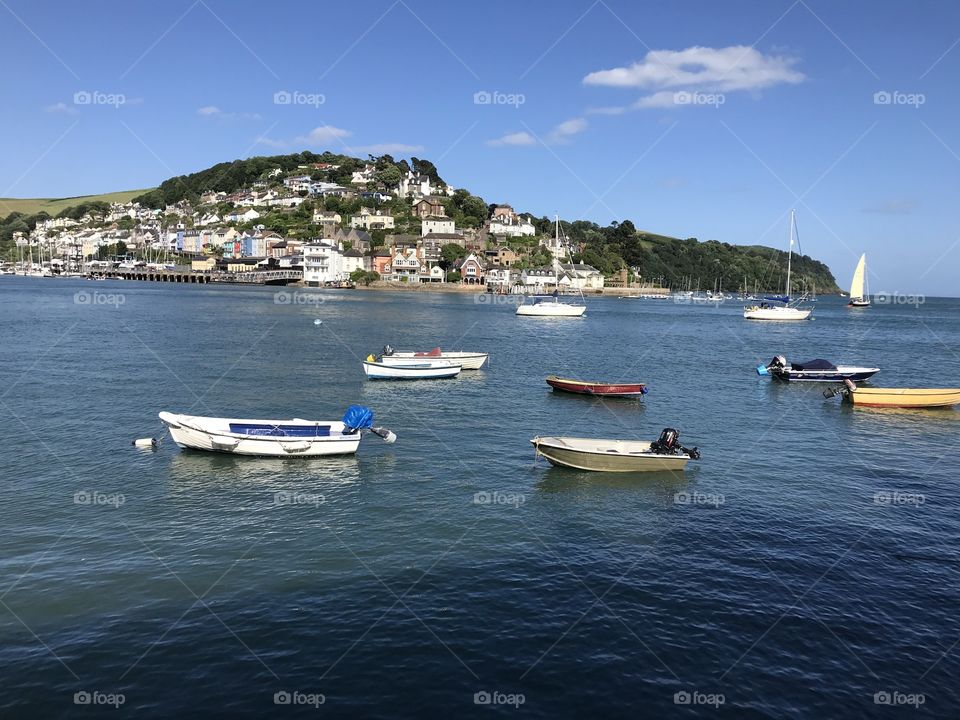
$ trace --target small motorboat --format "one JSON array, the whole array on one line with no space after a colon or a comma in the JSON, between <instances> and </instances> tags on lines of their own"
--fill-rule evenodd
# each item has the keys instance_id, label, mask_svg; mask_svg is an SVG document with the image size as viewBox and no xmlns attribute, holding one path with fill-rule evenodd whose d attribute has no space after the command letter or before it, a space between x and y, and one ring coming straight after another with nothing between
<instances>
[{"instance_id":1,"label":"small motorboat","mask_svg":"<svg viewBox=\"0 0 960 720\"><path fill-rule=\"evenodd\" d=\"M683 470L689 460L701 458L697 448L686 448L679 444L679 431L667 427L662 432L659 439L653 442L643 441L565 437L535 437L530 442L534 445L537 457L544 456L552 465L596 472L635 472Z\"/></svg>"},{"instance_id":2,"label":"small motorboat","mask_svg":"<svg viewBox=\"0 0 960 720\"><path fill-rule=\"evenodd\" d=\"M763 376L768 375L778 380L787 381L814 382L841 382L848 379L859 382L868 379L878 372L880 368L845 365L835 365L826 360L816 359L801 363L789 363L783 355L776 355L768 365L759 364L756 369L757 374Z\"/></svg>"},{"instance_id":3,"label":"small motorboat","mask_svg":"<svg viewBox=\"0 0 960 720\"><path fill-rule=\"evenodd\" d=\"M300 419L280 420L215 418L160 412L159 417L178 446L182 448L252 456L305 457L352 454L357 451L363 432L369 430L391 443L397 438L391 431L373 426L373 412L364 406L350 406L340 421L317 421Z\"/></svg>"},{"instance_id":4,"label":"small motorboat","mask_svg":"<svg viewBox=\"0 0 960 720\"><path fill-rule=\"evenodd\" d=\"M364 372L370 380L384 379L389 380L445 379L457 377L460 373L462 366L449 360L439 359L415 358L407 359L403 362L385 362L370 354L363 363Z\"/></svg>"},{"instance_id":5,"label":"small motorboat","mask_svg":"<svg viewBox=\"0 0 960 720\"><path fill-rule=\"evenodd\" d=\"M404 364L413 359L440 359L449 360L461 365L463 370L480 370L488 361L489 353L461 351L443 351L438 347L426 352L397 352L388 344L383 349L379 360L385 364Z\"/></svg>"},{"instance_id":6,"label":"small motorboat","mask_svg":"<svg viewBox=\"0 0 960 720\"><path fill-rule=\"evenodd\" d=\"M535 297L532 303L525 302L517 307L515 314L519 316L550 317L579 317L585 314L586 305L569 303L562 301L556 296Z\"/></svg>"},{"instance_id":7,"label":"small motorboat","mask_svg":"<svg viewBox=\"0 0 960 720\"><path fill-rule=\"evenodd\" d=\"M546 383L551 386L554 390L576 394L593 395L608 397L620 397L639 398L648 392L646 385L641 383L608 383L576 380L553 375L546 377Z\"/></svg>"},{"instance_id":8,"label":"small motorboat","mask_svg":"<svg viewBox=\"0 0 960 720\"><path fill-rule=\"evenodd\" d=\"M838 388L829 388L822 393L828 398L840 394L845 401L857 406L916 409L952 407L960 403L960 388L943 388L939 389L923 388L859 388L853 381L845 380L843 386Z\"/></svg>"}]
</instances>

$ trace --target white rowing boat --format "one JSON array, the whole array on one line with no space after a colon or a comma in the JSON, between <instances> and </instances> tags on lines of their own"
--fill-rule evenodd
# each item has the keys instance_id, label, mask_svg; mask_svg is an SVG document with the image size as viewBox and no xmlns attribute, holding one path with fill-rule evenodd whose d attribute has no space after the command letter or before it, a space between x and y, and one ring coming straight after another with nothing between
<instances>
[{"instance_id":1,"label":"white rowing boat","mask_svg":"<svg viewBox=\"0 0 960 720\"><path fill-rule=\"evenodd\" d=\"M489 353L462 351L442 351L439 347L427 352L396 352L388 345L384 349L380 357L380 362L391 365L406 364L413 360L417 361L438 359L451 361L460 365L463 370L480 370L488 361Z\"/></svg>"},{"instance_id":2,"label":"white rowing boat","mask_svg":"<svg viewBox=\"0 0 960 720\"><path fill-rule=\"evenodd\" d=\"M392 443L396 437L388 430L372 427L373 412L362 406L351 406L341 421L315 421L296 418L288 420L217 418L160 412L158 416L167 428L173 440L182 448L252 456L305 457L352 454L357 451L364 431L368 429Z\"/></svg>"},{"instance_id":3,"label":"white rowing boat","mask_svg":"<svg viewBox=\"0 0 960 720\"><path fill-rule=\"evenodd\" d=\"M461 365L448 360L442 360L410 359L402 363L390 364L378 361L371 355L363 363L363 368L366 375L370 380L384 379L389 380L447 379L458 376L462 369Z\"/></svg>"}]
</instances>

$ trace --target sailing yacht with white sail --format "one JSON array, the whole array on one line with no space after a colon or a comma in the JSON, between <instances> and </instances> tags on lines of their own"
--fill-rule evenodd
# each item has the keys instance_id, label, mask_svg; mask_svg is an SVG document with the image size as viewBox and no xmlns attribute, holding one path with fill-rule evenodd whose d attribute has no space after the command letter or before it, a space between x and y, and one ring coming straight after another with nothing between
<instances>
[{"instance_id":1,"label":"sailing yacht with white sail","mask_svg":"<svg viewBox=\"0 0 960 720\"><path fill-rule=\"evenodd\" d=\"M869 307L871 303L868 288L866 274L866 256L864 252L860 258L851 281L848 306L858 308Z\"/></svg>"},{"instance_id":2,"label":"sailing yacht with white sail","mask_svg":"<svg viewBox=\"0 0 960 720\"><path fill-rule=\"evenodd\" d=\"M517 307L515 314L519 316L546 317L579 317L585 314L586 308L581 286L577 285L581 300L580 304L567 302L560 299L559 292L559 282L561 274L565 272L556 257L553 257L553 267L557 278L558 290L555 290L552 296L536 297L529 303L525 301ZM565 238L561 234L558 214L555 223L555 238L557 247L566 246ZM576 280L570 276L571 282Z\"/></svg>"},{"instance_id":3,"label":"sailing yacht with white sail","mask_svg":"<svg viewBox=\"0 0 960 720\"><path fill-rule=\"evenodd\" d=\"M744 319L759 320L788 321L805 320L809 318L812 313L812 309L798 307L805 298L804 296L795 301L790 298L791 284L792 249L796 233L795 211L791 211L790 238L789 245L786 283L784 295L764 298L772 302L762 302L758 305L744 308ZM782 303L782 305L775 305L770 303Z\"/></svg>"}]
</instances>

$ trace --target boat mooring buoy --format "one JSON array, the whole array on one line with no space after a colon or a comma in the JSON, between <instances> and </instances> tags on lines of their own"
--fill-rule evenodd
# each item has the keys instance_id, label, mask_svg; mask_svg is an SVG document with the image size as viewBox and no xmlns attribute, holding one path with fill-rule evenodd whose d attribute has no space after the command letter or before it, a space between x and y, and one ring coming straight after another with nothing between
<instances>
[{"instance_id":1,"label":"boat mooring buoy","mask_svg":"<svg viewBox=\"0 0 960 720\"><path fill-rule=\"evenodd\" d=\"M315 319L313 324L318 326L323 324L321 323L324 322L320 319Z\"/></svg>"},{"instance_id":2,"label":"boat mooring buoy","mask_svg":"<svg viewBox=\"0 0 960 720\"><path fill-rule=\"evenodd\" d=\"M155 449L159 445L159 441L154 438L140 438L132 441L132 445L138 448L150 448Z\"/></svg>"}]
</instances>

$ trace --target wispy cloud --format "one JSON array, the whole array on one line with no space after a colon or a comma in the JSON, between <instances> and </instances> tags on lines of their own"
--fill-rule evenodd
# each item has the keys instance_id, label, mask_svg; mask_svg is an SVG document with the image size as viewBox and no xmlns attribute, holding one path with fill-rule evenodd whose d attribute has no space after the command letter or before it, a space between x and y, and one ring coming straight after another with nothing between
<instances>
[{"instance_id":1,"label":"wispy cloud","mask_svg":"<svg viewBox=\"0 0 960 720\"><path fill-rule=\"evenodd\" d=\"M711 93L754 92L782 84L798 84L806 79L804 74L795 68L799 59L784 55L767 55L750 46L732 46L720 48L695 46L680 50L651 50L642 60L626 66L596 71L585 76L583 81L585 85L653 90L653 94L642 97L631 106L636 109L673 107L677 105L705 103L687 102L687 96L679 96L670 89L683 89Z\"/></svg>"},{"instance_id":2,"label":"wispy cloud","mask_svg":"<svg viewBox=\"0 0 960 720\"><path fill-rule=\"evenodd\" d=\"M426 149L421 145L414 145L399 143L381 143L362 146L351 147L347 149L352 153L363 154L377 155L390 154L399 154L420 152Z\"/></svg>"},{"instance_id":3,"label":"wispy cloud","mask_svg":"<svg viewBox=\"0 0 960 720\"><path fill-rule=\"evenodd\" d=\"M198 108L197 114L204 117L223 119L232 119L236 118L243 119L258 120L262 118L258 113L238 112L226 112L214 105L209 105Z\"/></svg>"},{"instance_id":4,"label":"wispy cloud","mask_svg":"<svg viewBox=\"0 0 960 720\"><path fill-rule=\"evenodd\" d=\"M547 138L548 142L556 144L564 144L569 142L571 137L584 131L588 127L588 123L586 119L577 117L570 119L560 123L548 133Z\"/></svg>"},{"instance_id":5,"label":"wispy cloud","mask_svg":"<svg viewBox=\"0 0 960 720\"><path fill-rule=\"evenodd\" d=\"M904 198L887 200L868 205L861 209L865 213L884 215L906 215L910 214L919 207L920 203L913 199Z\"/></svg>"},{"instance_id":6,"label":"wispy cloud","mask_svg":"<svg viewBox=\"0 0 960 720\"><path fill-rule=\"evenodd\" d=\"M43 111L50 113L59 113L63 114L74 115L78 112L75 106L69 105L63 102L59 102L45 107Z\"/></svg>"},{"instance_id":7,"label":"wispy cloud","mask_svg":"<svg viewBox=\"0 0 960 720\"><path fill-rule=\"evenodd\" d=\"M305 135L297 136L291 140L271 138L262 135L256 138L255 143L275 148L288 148L292 146L325 147L336 144L341 150L345 149L343 139L352 135L351 131L328 125L324 125L315 128Z\"/></svg>"},{"instance_id":8,"label":"wispy cloud","mask_svg":"<svg viewBox=\"0 0 960 720\"><path fill-rule=\"evenodd\" d=\"M518 132L508 133L499 138L488 140L486 144L490 146L527 146L537 144L535 139L529 132Z\"/></svg>"}]
</instances>

